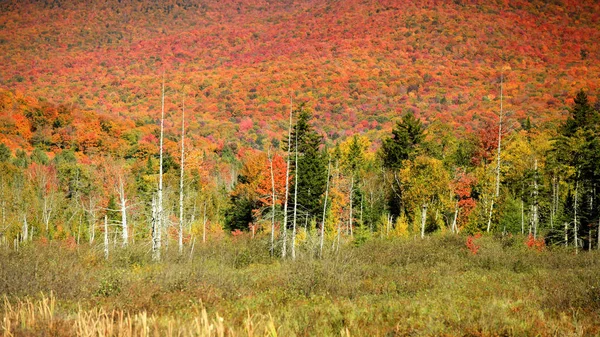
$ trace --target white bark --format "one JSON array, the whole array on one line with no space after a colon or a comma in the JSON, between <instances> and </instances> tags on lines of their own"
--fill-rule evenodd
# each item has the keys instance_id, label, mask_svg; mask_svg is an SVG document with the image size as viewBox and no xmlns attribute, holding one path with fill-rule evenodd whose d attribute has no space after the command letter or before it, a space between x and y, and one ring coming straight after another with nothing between
<instances>
[{"instance_id":1,"label":"white bark","mask_svg":"<svg viewBox=\"0 0 600 337\"><path fill-rule=\"evenodd\" d=\"M597 237L597 250L600 250L600 218L598 222Z\"/></svg>"},{"instance_id":2,"label":"white bark","mask_svg":"<svg viewBox=\"0 0 600 337\"><path fill-rule=\"evenodd\" d=\"M500 102L499 124L498 131L497 161L496 170L496 183L495 194L490 205L489 217L488 222L487 228L487 232L490 232L492 216L495 198L496 199L499 197L500 181L501 150L502 129L503 115L503 75L501 75Z\"/></svg>"},{"instance_id":3,"label":"white bark","mask_svg":"<svg viewBox=\"0 0 600 337\"><path fill-rule=\"evenodd\" d=\"M537 172L538 168L537 161L537 157L534 162L534 197L533 212L532 216L533 216L532 222L533 226L533 233L534 239L537 239L538 221L539 223L538 214L538 193Z\"/></svg>"},{"instance_id":4,"label":"white bark","mask_svg":"<svg viewBox=\"0 0 600 337\"><path fill-rule=\"evenodd\" d=\"M184 217L184 179L184 155L185 133L185 102L182 98L182 115L181 138L181 151L180 174L180 178L179 201L179 227L178 238L179 254L182 255L183 253L183 239Z\"/></svg>"},{"instance_id":5,"label":"white bark","mask_svg":"<svg viewBox=\"0 0 600 337\"><path fill-rule=\"evenodd\" d=\"M425 235L425 229L427 214L428 205L426 203L422 205L421 224L421 238L423 239Z\"/></svg>"},{"instance_id":6,"label":"white bark","mask_svg":"<svg viewBox=\"0 0 600 337\"><path fill-rule=\"evenodd\" d=\"M27 241L29 236L29 227L27 222L27 218L25 214L23 216L22 236L22 241Z\"/></svg>"},{"instance_id":7,"label":"white bark","mask_svg":"<svg viewBox=\"0 0 600 337\"><path fill-rule=\"evenodd\" d=\"M568 247L568 222L565 222L564 225L565 241L565 247Z\"/></svg>"},{"instance_id":8,"label":"white bark","mask_svg":"<svg viewBox=\"0 0 600 337\"><path fill-rule=\"evenodd\" d=\"M109 254L109 247L108 228L108 220L106 214L104 217L104 251L105 259L108 260Z\"/></svg>"},{"instance_id":9,"label":"white bark","mask_svg":"<svg viewBox=\"0 0 600 337\"><path fill-rule=\"evenodd\" d=\"M45 225L46 233L47 235L49 231L49 224L51 217L52 212L52 208L50 204L51 201L50 201L48 196L44 195L43 200L43 209L42 218Z\"/></svg>"},{"instance_id":10,"label":"white bark","mask_svg":"<svg viewBox=\"0 0 600 337\"><path fill-rule=\"evenodd\" d=\"M160 249L161 251L161 240L163 224L163 148L164 126L164 107L165 91L164 74L163 72L162 92L161 107L161 111L159 155L159 175L158 198L156 221L156 227L153 233L153 259L156 261L160 260L161 256Z\"/></svg>"},{"instance_id":11,"label":"white bark","mask_svg":"<svg viewBox=\"0 0 600 337\"><path fill-rule=\"evenodd\" d=\"M354 180L354 175L352 175L351 181L350 192L350 196L349 194L350 200L349 219L349 232L352 239L353 235L353 200Z\"/></svg>"},{"instance_id":12,"label":"white bark","mask_svg":"<svg viewBox=\"0 0 600 337\"><path fill-rule=\"evenodd\" d=\"M273 158L269 149L268 159L269 157L270 171L272 193L271 198L272 196L272 206L271 210L272 214L271 221L271 236L270 241L271 239L270 255L274 257L274 248L275 216L276 194L275 189L275 185L273 165Z\"/></svg>"},{"instance_id":13,"label":"white bark","mask_svg":"<svg viewBox=\"0 0 600 337\"><path fill-rule=\"evenodd\" d=\"M207 242L206 241L206 235L207 215L206 210L207 204L206 200L204 203L203 220L203 243Z\"/></svg>"},{"instance_id":14,"label":"white bark","mask_svg":"<svg viewBox=\"0 0 600 337\"><path fill-rule=\"evenodd\" d=\"M129 233L128 229L127 216L127 201L125 196L124 185L123 180L121 176L119 176L119 183L118 190L120 205L121 216L122 230L122 242L123 246L127 246Z\"/></svg>"},{"instance_id":15,"label":"white bark","mask_svg":"<svg viewBox=\"0 0 600 337\"><path fill-rule=\"evenodd\" d=\"M521 200L521 234L524 235L524 202L525 201Z\"/></svg>"},{"instance_id":16,"label":"white bark","mask_svg":"<svg viewBox=\"0 0 600 337\"><path fill-rule=\"evenodd\" d=\"M326 213L328 197L329 184L330 180L330 174L331 160L328 161L327 181L325 195L323 212L323 216L322 220L320 238L320 251L319 256L322 257L323 255L324 233L324 229L326 217Z\"/></svg>"},{"instance_id":17,"label":"white bark","mask_svg":"<svg viewBox=\"0 0 600 337\"><path fill-rule=\"evenodd\" d=\"M488 218L487 231L488 232L490 232L492 217L493 213L494 199L492 196L490 207Z\"/></svg>"},{"instance_id":18,"label":"white bark","mask_svg":"<svg viewBox=\"0 0 600 337\"><path fill-rule=\"evenodd\" d=\"M578 182L577 180L576 185L574 201L574 237L575 251L577 254L578 250L578 229L577 220L578 194Z\"/></svg>"},{"instance_id":19,"label":"white bark","mask_svg":"<svg viewBox=\"0 0 600 337\"><path fill-rule=\"evenodd\" d=\"M454 233L458 233L457 223L458 211L459 213L458 201L455 206L455 210L454 217L452 224L452 232Z\"/></svg>"},{"instance_id":20,"label":"white bark","mask_svg":"<svg viewBox=\"0 0 600 337\"><path fill-rule=\"evenodd\" d=\"M289 122L288 139L287 163L286 172L285 197L285 202L283 206L284 218L282 229L283 233L282 258L285 258L287 253L287 230L288 212L287 208L289 196L289 182L290 160L291 140L292 120L293 110L292 99L291 97L290 110Z\"/></svg>"},{"instance_id":21,"label":"white bark","mask_svg":"<svg viewBox=\"0 0 600 337\"><path fill-rule=\"evenodd\" d=\"M555 202L556 198L556 177L557 176L553 175L552 182L552 204L551 209L550 220L551 228L553 228L555 213L556 215L556 206Z\"/></svg>"},{"instance_id":22,"label":"white bark","mask_svg":"<svg viewBox=\"0 0 600 337\"><path fill-rule=\"evenodd\" d=\"M296 229L297 221L297 207L298 185L298 178L299 174L298 161L298 143L297 134L296 132L295 143L295 175L294 198L294 204L293 219L292 242L291 251L292 259L296 259L295 248Z\"/></svg>"}]
</instances>

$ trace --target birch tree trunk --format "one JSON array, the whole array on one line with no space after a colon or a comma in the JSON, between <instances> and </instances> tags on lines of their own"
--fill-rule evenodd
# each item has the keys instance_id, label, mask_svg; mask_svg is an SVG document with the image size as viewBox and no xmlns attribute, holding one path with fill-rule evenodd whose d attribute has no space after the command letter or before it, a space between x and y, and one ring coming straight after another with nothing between
<instances>
[{"instance_id":1,"label":"birch tree trunk","mask_svg":"<svg viewBox=\"0 0 600 337\"><path fill-rule=\"evenodd\" d=\"M29 234L29 227L27 221L26 215L23 215L22 235L22 241L27 241Z\"/></svg>"},{"instance_id":2,"label":"birch tree trunk","mask_svg":"<svg viewBox=\"0 0 600 337\"><path fill-rule=\"evenodd\" d=\"M499 124L498 131L497 161L496 170L496 185L495 194L490 205L489 217L488 222L487 228L487 232L490 232L492 216L495 198L496 200L499 196L500 180L501 150L502 129L503 115L503 75L501 75L500 104Z\"/></svg>"},{"instance_id":3,"label":"birch tree trunk","mask_svg":"<svg viewBox=\"0 0 600 337\"><path fill-rule=\"evenodd\" d=\"M271 222L270 255L274 257L274 243L275 221L275 209L276 201L275 184L273 166L273 158L269 149L268 159L269 157L270 171L271 182L272 192L272 206L271 211L272 213Z\"/></svg>"},{"instance_id":4,"label":"birch tree trunk","mask_svg":"<svg viewBox=\"0 0 600 337\"><path fill-rule=\"evenodd\" d=\"M574 237L575 249L576 255L578 252L578 231L577 218L578 190L578 182L577 180L576 185L574 200Z\"/></svg>"},{"instance_id":5,"label":"birch tree trunk","mask_svg":"<svg viewBox=\"0 0 600 337\"><path fill-rule=\"evenodd\" d=\"M600 218L598 222L597 237L597 250L600 250Z\"/></svg>"},{"instance_id":6,"label":"birch tree trunk","mask_svg":"<svg viewBox=\"0 0 600 337\"><path fill-rule=\"evenodd\" d=\"M185 133L185 102L182 98L182 115L181 138L181 150L180 173L179 206L179 226L178 237L179 255L183 255L183 239L184 217L184 155Z\"/></svg>"},{"instance_id":7,"label":"birch tree trunk","mask_svg":"<svg viewBox=\"0 0 600 337\"><path fill-rule=\"evenodd\" d=\"M294 204L293 219L292 242L291 251L292 259L296 259L295 248L296 229L297 221L297 207L298 185L298 178L299 174L298 161L298 143L297 134L296 132L295 147L295 175L294 198Z\"/></svg>"},{"instance_id":8,"label":"birch tree trunk","mask_svg":"<svg viewBox=\"0 0 600 337\"><path fill-rule=\"evenodd\" d=\"M538 212L538 191L537 174L538 166L537 157L534 162L534 196L533 215L532 213L533 219L533 233L534 239L537 239L538 221L539 223Z\"/></svg>"},{"instance_id":9,"label":"birch tree trunk","mask_svg":"<svg viewBox=\"0 0 600 337\"><path fill-rule=\"evenodd\" d=\"M492 217L493 214L494 198L492 197L490 205L490 208L488 217L487 232L490 232Z\"/></svg>"},{"instance_id":10,"label":"birch tree trunk","mask_svg":"<svg viewBox=\"0 0 600 337\"><path fill-rule=\"evenodd\" d=\"M353 199L354 179L354 175L352 174L351 180L350 193L349 197L350 197L349 222L349 229L350 237L353 238Z\"/></svg>"},{"instance_id":11,"label":"birch tree trunk","mask_svg":"<svg viewBox=\"0 0 600 337\"><path fill-rule=\"evenodd\" d=\"M458 233L457 220L459 210L458 203L458 201L455 206L454 219L453 218L452 228L452 232L457 234Z\"/></svg>"},{"instance_id":12,"label":"birch tree trunk","mask_svg":"<svg viewBox=\"0 0 600 337\"><path fill-rule=\"evenodd\" d=\"M126 206L127 201L125 196L124 185L123 180L121 176L119 176L119 185L118 190L120 205L121 216L122 228L122 245L127 247L128 243L128 235L129 233L127 219L127 204Z\"/></svg>"},{"instance_id":13,"label":"birch tree trunk","mask_svg":"<svg viewBox=\"0 0 600 337\"><path fill-rule=\"evenodd\" d=\"M161 113L159 155L159 175L158 198L156 221L156 227L153 233L153 259L158 262L161 258L161 240L163 224L163 147L164 125L164 107L165 91L164 72L163 74L162 90L161 109Z\"/></svg>"},{"instance_id":14,"label":"birch tree trunk","mask_svg":"<svg viewBox=\"0 0 600 337\"><path fill-rule=\"evenodd\" d=\"M522 198L521 201L521 234L524 235L524 202Z\"/></svg>"},{"instance_id":15,"label":"birch tree trunk","mask_svg":"<svg viewBox=\"0 0 600 337\"><path fill-rule=\"evenodd\" d=\"M564 225L565 241L565 247L568 247L568 222L565 222Z\"/></svg>"},{"instance_id":16,"label":"birch tree trunk","mask_svg":"<svg viewBox=\"0 0 600 337\"><path fill-rule=\"evenodd\" d=\"M106 214L104 217L104 251L105 259L108 260L109 254L109 246L108 227L108 222Z\"/></svg>"},{"instance_id":17,"label":"birch tree trunk","mask_svg":"<svg viewBox=\"0 0 600 337\"><path fill-rule=\"evenodd\" d=\"M323 257L324 234L324 229L326 217L326 213L328 197L329 184L330 180L330 175L331 161L329 158L328 164L327 179L325 195L323 212L323 216L322 220L320 238L320 244L319 257Z\"/></svg>"},{"instance_id":18,"label":"birch tree trunk","mask_svg":"<svg viewBox=\"0 0 600 337\"><path fill-rule=\"evenodd\" d=\"M290 163L291 139L292 121L293 109L292 98L291 97L290 106L289 126L288 133L288 144L286 172L285 197L285 202L283 206L284 218L282 229L283 231L282 258L285 258L287 254L287 232L288 212L289 190L289 181Z\"/></svg>"},{"instance_id":19,"label":"birch tree trunk","mask_svg":"<svg viewBox=\"0 0 600 337\"><path fill-rule=\"evenodd\" d=\"M425 235L425 227L426 223L427 213L428 204L426 203L422 205L421 224L421 238L423 239Z\"/></svg>"},{"instance_id":20,"label":"birch tree trunk","mask_svg":"<svg viewBox=\"0 0 600 337\"><path fill-rule=\"evenodd\" d=\"M203 244L206 243L206 233L207 215L206 210L207 204L206 200L204 203L203 221Z\"/></svg>"}]
</instances>

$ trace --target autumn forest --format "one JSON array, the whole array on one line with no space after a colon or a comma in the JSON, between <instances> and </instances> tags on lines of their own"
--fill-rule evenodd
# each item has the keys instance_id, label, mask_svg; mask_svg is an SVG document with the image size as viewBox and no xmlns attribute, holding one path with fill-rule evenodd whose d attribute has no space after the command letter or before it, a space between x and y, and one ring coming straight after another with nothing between
<instances>
[{"instance_id":1,"label":"autumn forest","mask_svg":"<svg viewBox=\"0 0 600 337\"><path fill-rule=\"evenodd\" d=\"M592 335L600 333L600 196L600 5L594 1L476 1L325 1L101 0L85 1L33 0L0 2L0 296L0 330L3 336L30 336L46 332L58 336L160 336L459 335Z\"/></svg>"}]
</instances>

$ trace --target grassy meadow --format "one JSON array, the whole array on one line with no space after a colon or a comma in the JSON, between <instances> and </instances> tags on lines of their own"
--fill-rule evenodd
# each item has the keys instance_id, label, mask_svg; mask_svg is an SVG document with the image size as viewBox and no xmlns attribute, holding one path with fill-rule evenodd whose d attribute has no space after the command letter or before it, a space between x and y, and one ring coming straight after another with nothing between
<instances>
[{"instance_id":1,"label":"grassy meadow","mask_svg":"<svg viewBox=\"0 0 600 337\"><path fill-rule=\"evenodd\" d=\"M561 247L538 249L528 247L522 237L483 236L472 241L478 249L476 254L466 247L467 236L438 234L425 239L369 240L342 245L337 252L327 249L324 259L314 258L314 245L304 244L295 261L269 257L269 238L241 236L204 244L196 243L193 252L188 245L182 257L173 243L164 253L162 263L151 262L150 246L142 244L112 250L108 259L104 259L102 247L35 242L18 249L0 248L0 329L3 336L406 336L600 336L600 255L598 251L574 253Z\"/></svg>"}]
</instances>

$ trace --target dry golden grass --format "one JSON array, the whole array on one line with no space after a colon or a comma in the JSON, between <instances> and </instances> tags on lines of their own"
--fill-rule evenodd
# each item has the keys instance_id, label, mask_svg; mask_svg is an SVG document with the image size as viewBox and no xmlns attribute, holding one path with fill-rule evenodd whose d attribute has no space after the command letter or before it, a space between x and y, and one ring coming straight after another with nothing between
<instances>
[{"instance_id":1,"label":"dry golden grass","mask_svg":"<svg viewBox=\"0 0 600 337\"><path fill-rule=\"evenodd\" d=\"M48 297L43 295L37 300L25 299L11 302L5 295L3 299L2 318L2 337L34 336L40 333L56 336L105 337L151 337L155 336L176 337L187 337L264 336L277 336L277 330L271 316L253 316L249 314L245 322L244 331L238 332L231 328L226 326L224 319L217 314L211 319L204 307L196 308L194 318L185 320L174 317L150 315L145 311L132 315L121 310L113 310L109 312L102 309L84 310L79 306L75 314L58 312L56 308L56 297L51 293Z\"/></svg>"}]
</instances>

